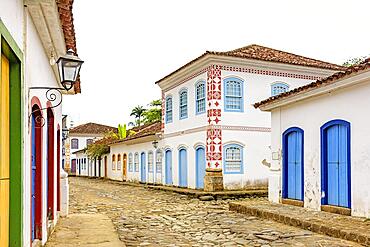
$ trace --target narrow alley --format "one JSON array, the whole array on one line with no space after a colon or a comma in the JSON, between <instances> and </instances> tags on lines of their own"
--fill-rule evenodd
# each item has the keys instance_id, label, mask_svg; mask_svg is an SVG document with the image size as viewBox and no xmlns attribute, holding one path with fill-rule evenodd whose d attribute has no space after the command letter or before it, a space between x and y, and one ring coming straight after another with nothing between
<instances>
[{"instance_id":1,"label":"narrow alley","mask_svg":"<svg viewBox=\"0 0 370 247\"><path fill-rule=\"evenodd\" d=\"M105 215L109 217L112 221L121 241L127 246L262 246L266 247L271 246L360 246L354 243L328 237L278 223L244 215L228 211L228 200L206 202L173 193L146 189L141 187L125 186L117 182L93 179L70 177L70 205L71 215L61 221L47 246L60 246L58 236L67 237L59 232L65 221L74 221L74 215L87 214ZM99 235L99 226L93 230ZM265 199L252 199L256 201Z\"/></svg>"}]
</instances>

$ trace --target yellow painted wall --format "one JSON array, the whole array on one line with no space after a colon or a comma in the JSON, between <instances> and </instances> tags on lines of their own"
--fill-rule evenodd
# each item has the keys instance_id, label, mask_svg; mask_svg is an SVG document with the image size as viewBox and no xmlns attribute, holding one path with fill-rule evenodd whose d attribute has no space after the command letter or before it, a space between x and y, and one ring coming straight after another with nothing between
<instances>
[{"instance_id":1,"label":"yellow painted wall","mask_svg":"<svg viewBox=\"0 0 370 247\"><path fill-rule=\"evenodd\" d=\"M0 246L9 246L9 164L9 121L10 123L9 114L9 60L3 55L1 55L1 65L0 96Z\"/></svg>"}]
</instances>

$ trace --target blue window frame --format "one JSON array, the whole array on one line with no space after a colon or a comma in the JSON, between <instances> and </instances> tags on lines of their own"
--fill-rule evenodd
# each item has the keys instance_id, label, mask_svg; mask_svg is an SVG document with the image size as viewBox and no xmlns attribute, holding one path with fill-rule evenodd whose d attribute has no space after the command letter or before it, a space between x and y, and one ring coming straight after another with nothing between
<instances>
[{"instance_id":1,"label":"blue window frame","mask_svg":"<svg viewBox=\"0 0 370 247\"><path fill-rule=\"evenodd\" d=\"M166 99L165 103L167 104L165 104L166 110L165 108L166 112L165 112L166 114L166 123L171 123L173 120L173 109L172 109L173 107L172 96L167 96Z\"/></svg>"},{"instance_id":2,"label":"blue window frame","mask_svg":"<svg viewBox=\"0 0 370 247\"><path fill-rule=\"evenodd\" d=\"M224 100L225 98L224 107L225 111L232 112L243 112L243 106L244 102L243 97L243 82L241 79L235 78L228 78L224 80Z\"/></svg>"},{"instance_id":3,"label":"blue window frame","mask_svg":"<svg viewBox=\"0 0 370 247\"><path fill-rule=\"evenodd\" d=\"M134 166L135 172L139 172L139 155L140 154L136 153L134 155Z\"/></svg>"},{"instance_id":4,"label":"blue window frame","mask_svg":"<svg viewBox=\"0 0 370 247\"><path fill-rule=\"evenodd\" d=\"M154 152L150 151L148 153L148 171L149 173L153 173L154 172L154 168L153 163L154 162L153 153Z\"/></svg>"},{"instance_id":5,"label":"blue window frame","mask_svg":"<svg viewBox=\"0 0 370 247\"><path fill-rule=\"evenodd\" d=\"M241 145L235 144L229 144L224 146L224 173L227 174L239 174L243 173L243 148Z\"/></svg>"},{"instance_id":6,"label":"blue window frame","mask_svg":"<svg viewBox=\"0 0 370 247\"><path fill-rule=\"evenodd\" d=\"M181 89L179 93L179 117L180 119L184 119L188 117L188 98L187 89Z\"/></svg>"},{"instance_id":7,"label":"blue window frame","mask_svg":"<svg viewBox=\"0 0 370 247\"><path fill-rule=\"evenodd\" d=\"M275 96L285 92L289 91L289 85L285 83L281 82L276 82L271 85L271 96Z\"/></svg>"},{"instance_id":8,"label":"blue window frame","mask_svg":"<svg viewBox=\"0 0 370 247\"><path fill-rule=\"evenodd\" d=\"M205 83L204 81L200 81L195 85L196 101L196 114L200 114L205 113L206 109L206 92Z\"/></svg>"},{"instance_id":9,"label":"blue window frame","mask_svg":"<svg viewBox=\"0 0 370 247\"><path fill-rule=\"evenodd\" d=\"M129 172L133 172L133 156L131 152L128 157L128 164Z\"/></svg>"},{"instance_id":10,"label":"blue window frame","mask_svg":"<svg viewBox=\"0 0 370 247\"><path fill-rule=\"evenodd\" d=\"M158 149L156 152L156 173L162 173L162 162L163 156L162 151Z\"/></svg>"}]
</instances>

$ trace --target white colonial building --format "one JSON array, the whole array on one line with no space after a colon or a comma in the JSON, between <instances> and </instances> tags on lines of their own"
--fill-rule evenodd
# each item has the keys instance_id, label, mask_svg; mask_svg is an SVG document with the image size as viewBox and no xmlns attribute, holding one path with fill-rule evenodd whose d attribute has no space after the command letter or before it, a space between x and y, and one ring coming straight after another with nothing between
<instances>
[{"instance_id":1,"label":"white colonial building","mask_svg":"<svg viewBox=\"0 0 370 247\"><path fill-rule=\"evenodd\" d=\"M61 169L61 156L62 94L66 94L60 79L55 61L60 57L66 55L68 49L76 50L76 44L72 11L72 0L52 0L48 1L30 0L1 0L0 7L0 114L0 232L0 247L17 246L31 246L39 244L45 244L60 215L67 213L67 208L63 206L62 198L67 198L66 190L62 190L61 179L64 175ZM76 82L68 92L72 94L80 93L80 83Z\"/></svg>"},{"instance_id":2,"label":"white colonial building","mask_svg":"<svg viewBox=\"0 0 370 247\"><path fill-rule=\"evenodd\" d=\"M126 138L120 141L114 141L110 146L110 152L108 158L102 157L104 167L108 167L107 172L107 177L114 180L135 182L139 182L155 184L161 184L164 180L162 156L163 158L163 150L157 148L160 144L161 125L160 121L152 124L147 124L143 126L134 128L135 132L131 130L131 134Z\"/></svg>"},{"instance_id":3,"label":"white colonial building","mask_svg":"<svg viewBox=\"0 0 370 247\"><path fill-rule=\"evenodd\" d=\"M95 173L95 160L89 160L87 154L84 152L89 144L92 144L93 142L101 139L110 132L117 133L117 128L100 124L94 123L88 123L79 125L70 129L67 140L65 141L63 149L65 153L63 164L63 168L71 174L76 175L88 175L97 176L98 172Z\"/></svg>"},{"instance_id":4,"label":"white colonial building","mask_svg":"<svg viewBox=\"0 0 370 247\"><path fill-rule=\"evenodd\" d=\"M344 68L340 66L257 45L252 45L227 52L207 52L155 83L162 89L162 108L163 114L162 131L163 135L159 146L163 151L164 167L163 165L164 184L193 188L203 188L208 191L227 189L267 186L268 167L263 165L262 161L268 158L270 153L270 114L254 109L252 104L263 99L292 89L330 75Z\"/></svg>"},{"instance_id":5,"label":"white colonial building","mask_svg":"<svg viewBox=\"0 0 370 247\"><path fill-rule=\"evenodd\" d=\"M276 203L280 202L298 205L317 210L322 210L356 216L370 217L370 184L369 180L370 168L370 134L369 125L367 121L370 103L370 59L358 66L351 67L345 72L340 72L326 78L301 87L297 89L263 101L254 105L262 110L271 112L272 136L271 141L272 161L269 179L269 200Z\"/></svg>"}]
</instances>

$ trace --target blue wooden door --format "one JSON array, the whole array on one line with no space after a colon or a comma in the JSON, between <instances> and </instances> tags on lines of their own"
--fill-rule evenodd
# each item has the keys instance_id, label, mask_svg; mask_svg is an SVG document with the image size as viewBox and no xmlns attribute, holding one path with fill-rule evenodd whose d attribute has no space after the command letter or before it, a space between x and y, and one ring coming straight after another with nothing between
<instances>
[{"instance_id":1,"label":"blue wooden door","mask_svg":"<svg viewBox=\"0 0 370 247\"><path fill-rule=\"evenodd\" d=\"M327 144L327 165L327 204L344 207L349 207L349 197L348 188L349 184L348 173L348 140L347 127L343 125L337 124L328 128L326 132Z\"/></svg>"},{"instance_id":2,"label":"blue wooden door","mask_svg":"<svg viewBox=\"0 0 370 247\"><path fill-rule=\"evenodd\" d=\"M187 153L186 149L180 149L179 152L179 186L183 187L187 187L188 186L187 171Z\"/></svg>"},{"instance_id":3,"label":"blue wooden door","mask_svg":"<svg viewBox=\"0 0 370 247\"><path fill-rule=\"evenodd\" d=\"M291 128L284 133L283 156L284 154L283 165L283 197L296 200L303 200L303 131L298 128Z\"/></svg>"},{"instance_id":4,"label":"blue wooden door","mask_svg":"<svg viewBox=\"0 0 370 247\"><path fill-rule=\"evenodd\" d=\"M36 202L35 197L36 199L35 191L36 193L36 148L35 131L36 133L35 125L36 125L34 116L32 116L32 120L31 141L31 190L31 229L32 233L31 236L32 242L35 238L35 220Z\"/></svg>"},{"instance_id":5,"label":"blue wooden door","mask_svg":"<svg viewBox=\"0 0 370 247\"><path fill-rule=\"evenodd\" d=\"M203 187L204 189L204 179L206 166L205 153L205 149L202 147L198 147L196 150L196 188L202 189Z\"/></svg>"},{"instance_id":6,"label":"blue wooden door","mask_svg":"<svg viewBox=\"0 0 370 247\"><path fill-rule=\"evenodd\" d=\"M165 181L167 185L171 185L173 184L172 175L172 151L168 150L165 153L165 170L166 168L165 175Z\"/></svg>"},{"instance_id":7,"label":"blue wooden door","mask_svg":"<svg viewBox=\"0 0 370 247\"><path fill-rule=\"evenodd\" d=\"M144 151L142 154L141 152L141 182L146 182L146 159Z\"/></svg>"}]
</instances>

